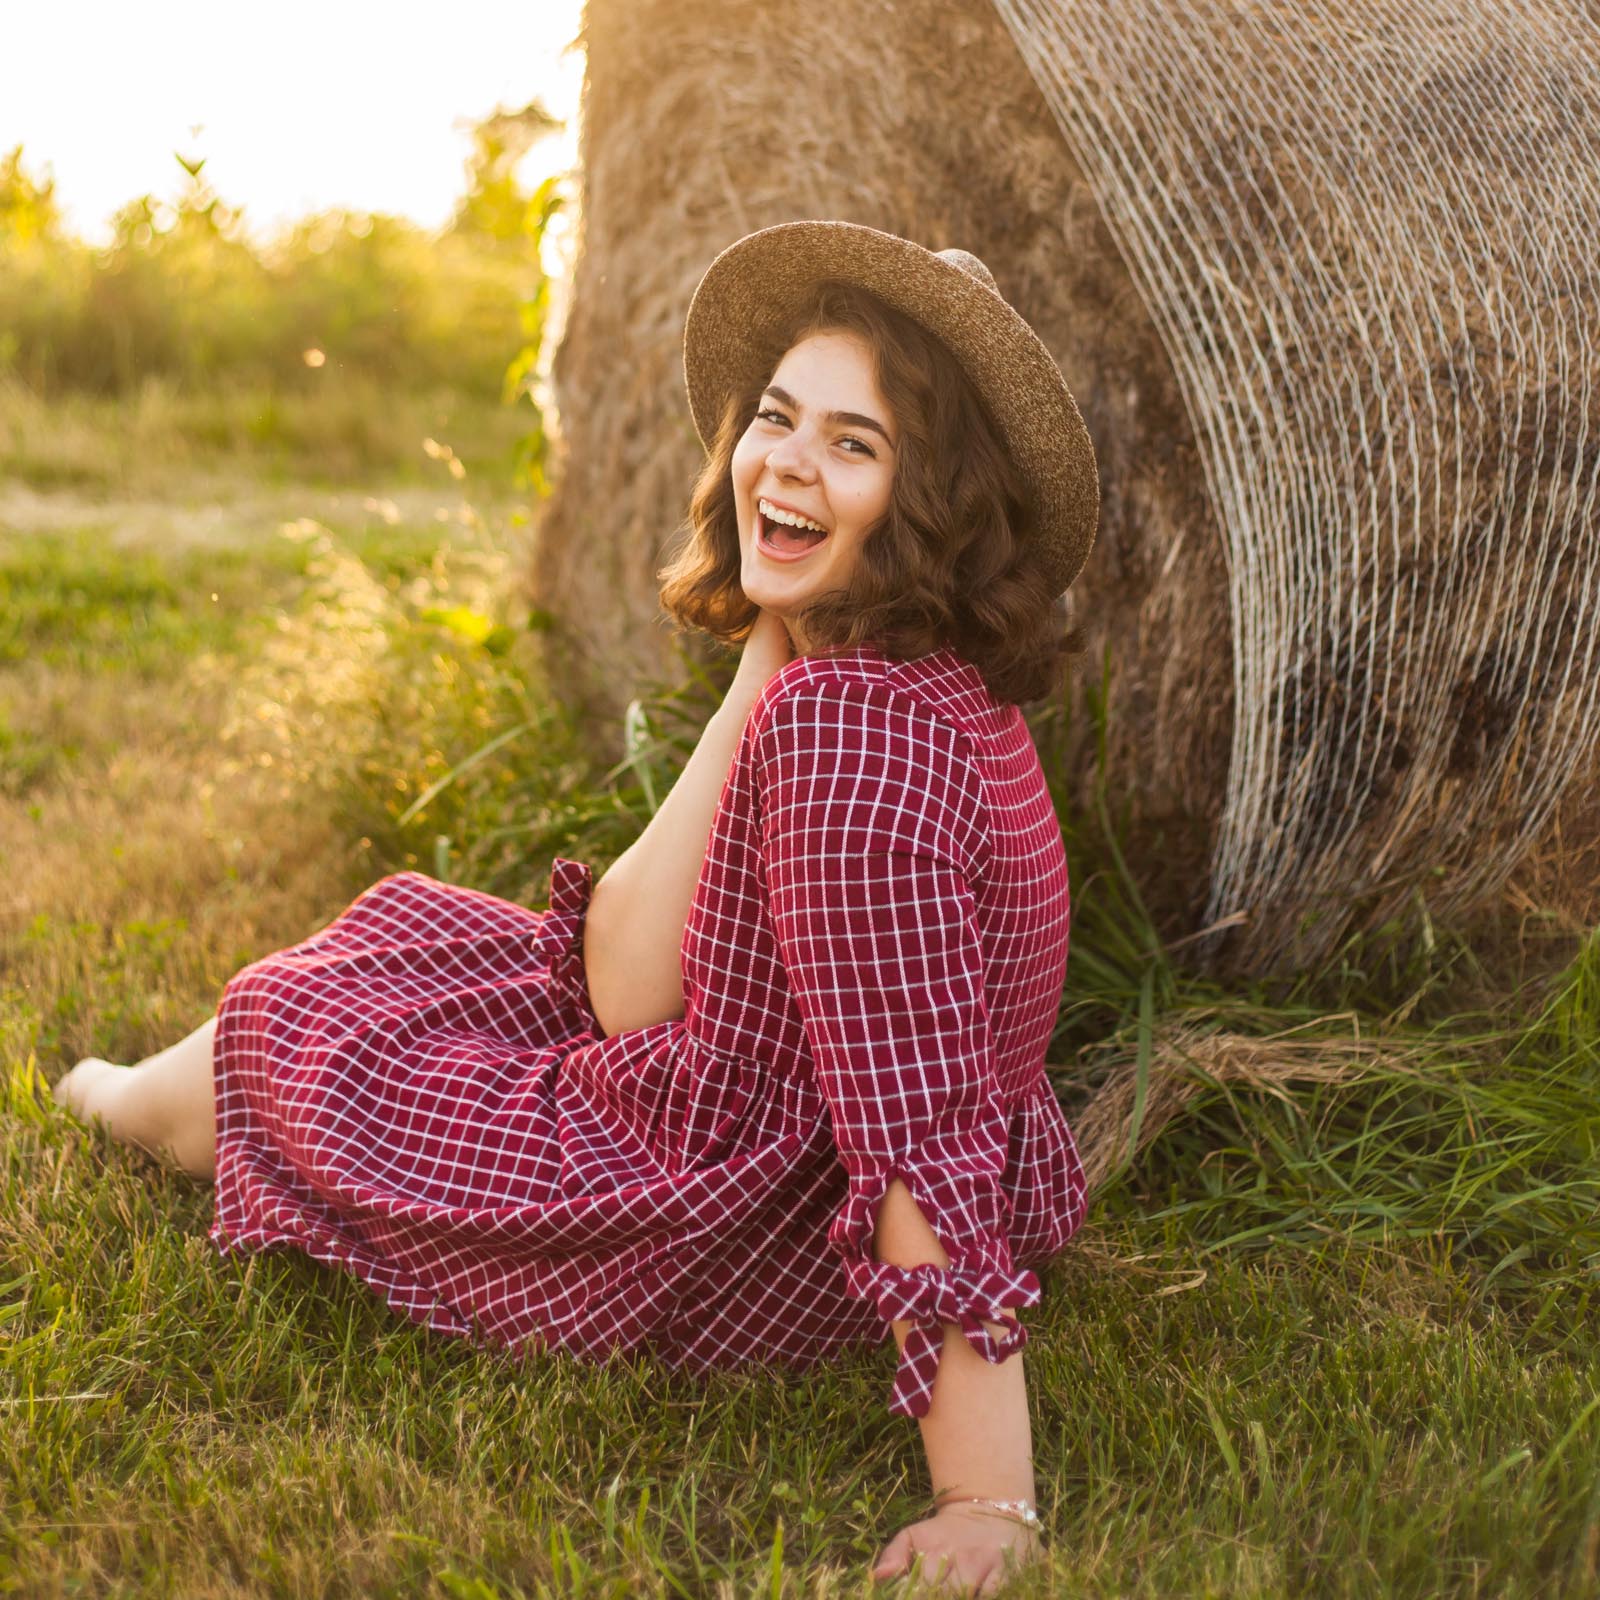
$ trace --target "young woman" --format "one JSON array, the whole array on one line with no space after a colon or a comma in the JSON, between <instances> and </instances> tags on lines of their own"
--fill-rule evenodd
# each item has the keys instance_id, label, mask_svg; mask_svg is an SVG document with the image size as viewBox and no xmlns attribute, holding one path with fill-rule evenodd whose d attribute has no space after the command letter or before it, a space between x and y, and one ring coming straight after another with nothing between
<instances>
[{"instance_id":1,"label":"young woman","mask_svg":"<svg viewBox=\"0 0 1600 1600\"><path fill-rule=\"evenodd\" d=\"M180 1044L129 1069L89 1059L57 1086L62 1103L217 1184L212 1238L221 1252L289 1246L352 1271L413 1321L483 1342L590 1357L641 1347L694 1370L758 1360L803 1370L846 1348L895 1339L900 1353L889 1409L920 1419L937 1508L887 1542L874 1575L924 1568L982 1593L1039 1551L1019 1309L1039 1301L1038 1267L1066 1246L1086 1208L1079 1154L1042 1067L1065 979L1069 896L1060 830L1020 705L1055 688L1064 644L1055 604L1088 553L1099 505L1092 447L1057 367L977 259L843 222L805 221L757 231L719 254L697 288L684 333L689 403L709 456L660 596L671 616L743 648L734 680L683 773L641 836L595 885L587 865L558 857L543 913L407 871L380 880L317 935L244 968L226 984L216 1016Z\"/></svg>"}]
</instances>

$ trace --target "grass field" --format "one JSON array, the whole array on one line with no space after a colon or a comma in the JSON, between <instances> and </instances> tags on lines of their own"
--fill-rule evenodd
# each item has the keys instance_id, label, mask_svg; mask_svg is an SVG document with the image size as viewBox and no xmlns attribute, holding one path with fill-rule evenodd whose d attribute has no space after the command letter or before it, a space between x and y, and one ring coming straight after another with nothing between
<instances>
[{"instance_id":1,"label":"grass field","mask_svg":"<svg viewBox=\"0 0 1600 1600\"><path fill-rule=\"evenodd\" d=\"M30 1595L861 1595L869 1559L928 1493L915 1425L887 1415L888 1349L810 1377L751 1370L695 1381L635 1359L596 1369L558 1357L521 1369L397 1321L358 1283L294 1257L220 1263L206 1238L211 1194L57 1111L48 1086L82 1054L133 1061L198 1025L237 966L312 932L376 877L411 865L540 906L555 853L606 863L638 830L711 700L663 695L645 707L658 742L612 779L581 762L572 730L541 690L537 635L506 602L524 526L514 494L445 428L470 470L462 481L436 455L403 469L263 467L244 443L204 477L181 420L157 423L137 457L91 417L12 417L0 509L0 1403L0 1592ZM1600 946L1509 1012L1465 1012L1444 965L1466 954L1441 930L1433 967L1393 971L1359 949L1295 994L1220 995L1180 973L1153 943L1104 843L1074 831L1075 943L1054 1063L1066 1094L1087 1089L1078 1050L1110 1037L1138 1060L1170 1023L1210 1020L1256 1034L1346 1011L1409 1042L1411 1067L1280 1096L1216 1086L1160 1132L1095 1197L1087 1224L1046 1278L1026 1357L1050 1560L1011 1592L1083 1596L1588 1595L1600 1591L1600 1339L1597 1334Z\"/></svg>"}]
</instances>

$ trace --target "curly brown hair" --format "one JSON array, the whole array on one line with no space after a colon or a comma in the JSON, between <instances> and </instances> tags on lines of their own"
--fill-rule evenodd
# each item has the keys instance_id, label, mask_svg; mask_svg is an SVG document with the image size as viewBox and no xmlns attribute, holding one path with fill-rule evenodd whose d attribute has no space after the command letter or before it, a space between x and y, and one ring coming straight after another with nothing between
<instances>
[{"instance_id":1,"label":"curly brown hair","mask_svg":"<svg viewBox=\"0 0 1600 1600\"><path fill-rule=\"evenodd\" d=\"M848 585L815 598L793 620L822 651L873 643L890 659L909 660L947 645L977 668L996 701L1027 704L1060 689L1064 662L1083 648L1080 629L1068 628L1065 597L1054 597L1033 556L1031 503L1025 483L964 370L936 335L858 286L824 279L815 285L799 313L767 343L758 381L730 396L668 563L658 571L661 608L683 628L700 629L731 646L746 638L760 613L741 588L741 556L731 471L734 449L755 415L766 381L790 347L816 332L845 332L861 337L870 352L877 384L900 426L900 443L887 512L868 529Z\"/></svg>"}]
</instances>

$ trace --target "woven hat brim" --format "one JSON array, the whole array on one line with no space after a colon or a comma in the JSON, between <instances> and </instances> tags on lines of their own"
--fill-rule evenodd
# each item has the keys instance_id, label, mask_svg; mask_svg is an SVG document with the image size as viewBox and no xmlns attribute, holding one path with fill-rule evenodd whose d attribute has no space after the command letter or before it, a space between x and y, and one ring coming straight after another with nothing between
<instances>
[{"instance_id":1,"label":"woven hat brim","mask_svg":"<svg viewBox=\"0 0 1600 1600\"><path fill-rule=\"evenodd\" d=\"M1098 475L1092 442L1058 365L1036 333L1005 299L963 268L916 243L860 224L821 219L782 223L747 235L723 250L706 270L692 298L683 333L685 380L692 417L702 442L710 449L729 394L771 376L760 368L773 335L792 320L809 286L824 277L856 284L912 318L943 342L968 374L1034 496L1039 556L1057 594L1077 576L1094 541L1099 509Z\"/></svg>"}]
</instances>

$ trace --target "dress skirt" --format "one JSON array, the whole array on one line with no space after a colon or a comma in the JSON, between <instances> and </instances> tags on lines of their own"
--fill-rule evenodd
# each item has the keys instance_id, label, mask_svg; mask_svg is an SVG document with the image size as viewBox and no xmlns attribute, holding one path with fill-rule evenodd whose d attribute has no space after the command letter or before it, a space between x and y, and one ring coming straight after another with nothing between
<instances>
[{"instance_id":1,"label":"dress skirt","mask_svg":"<svg viewBox=\"0 0 1600 1600\"><path fill-rule=\"evenodd\" d=\"M849 1296L824 1236L846 1193L819 1091L796 1074L763 1085L752 1072L697 1075L681 1048L681 1020L603 1038L589 1002L579 944L593 880L587 865L558 859L545 912L407 871L379 880L316 935L243 968L224 987L213 1048L217 1104L216 1201L210 1236L221 1254L286 1246L354 1273L406 1319L486 1345L523 1349L563 1348L588 1357L647 1347L670 1365L703 1369L758 1358L803 1370L836 1349L882 1343L888 1330L872 1305ZM656 1108L653 1138L639 1139L614 1109L618 1092Z\"/></svg>"}]
</instances>

